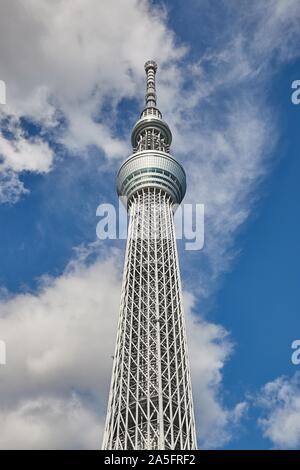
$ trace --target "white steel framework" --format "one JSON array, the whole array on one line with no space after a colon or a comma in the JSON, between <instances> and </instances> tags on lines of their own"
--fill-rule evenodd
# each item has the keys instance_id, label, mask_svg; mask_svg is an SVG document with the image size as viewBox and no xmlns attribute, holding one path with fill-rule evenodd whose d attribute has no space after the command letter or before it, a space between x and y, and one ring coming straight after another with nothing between
<instances>
[{"instance_id":1,"label":"white steel framework","mask_svg":"<svg viewBox=\"0 0 300 470\"><path fill-rule=\"evenodd\" d=\"M183 168L168 153L171 137L170 129L161 119L161 115L156 106L155 81L156 64L152 60L145 64L147 75L146 107L134 129L134 155L124 162L118 175L118 194L128 197L129 224L117 337L106 423L102 448L111 450L170 449L187 450L196 448L196 438L190 374L188 357L173 213L175 204L180 203L185 191L185 176ZM147 132L150 136L147 143Z\"/></svg>"}]
</instances>

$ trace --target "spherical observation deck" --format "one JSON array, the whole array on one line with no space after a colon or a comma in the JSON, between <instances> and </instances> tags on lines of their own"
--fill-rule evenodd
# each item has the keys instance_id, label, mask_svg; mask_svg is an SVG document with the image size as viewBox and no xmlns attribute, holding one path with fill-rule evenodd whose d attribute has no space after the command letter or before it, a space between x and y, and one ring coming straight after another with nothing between
<instances>
[{"instance_id":1,"label":"spherical observation deck","mask_svg":"<svg viewBox=\"0 0 300 470\"><path fill-rule=\"evenodd\" d=\"M186 176L183 167L168 153L160 151L149 150L145 150L140 152L135 153L126 160L122 165L117 176L117 189L118 195L127 197L128 202L133 195L146 188L158 188L170 195L174 204L180 204L186 192Z\"/></svg>"}]
</instances>

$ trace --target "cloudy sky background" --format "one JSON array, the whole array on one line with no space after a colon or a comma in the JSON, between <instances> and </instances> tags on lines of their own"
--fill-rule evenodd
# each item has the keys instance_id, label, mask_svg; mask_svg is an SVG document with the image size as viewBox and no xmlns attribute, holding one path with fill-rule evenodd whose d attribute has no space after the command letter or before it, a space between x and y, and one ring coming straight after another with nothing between
<instances>
[{"instance_id":1,"label":"cloudy sky background","mask_svg":"<svg viewBox=\"0 0 300 470\"><path fill-rule=\"evenodd\" d=\"M199 448L300 448L300 371L291 362L291 341L300 338L299 305L299 234L298 184L300 173L298 142L300 108L291 103L291 82L300 78L300 5L298 0L226 1L190 0L186 1L88 0L2 0L0 8L0 78L7 83L7 104L0 107L0 301L0 338L7 343L7 366L0 366L0 448L98 448L101 442L112 363L125 241L96 241L96 207L102 202L116 203L115 174L123 159L130 154L130 131L142 108L145 89L143 63L154 58L158 63L158 104L173 133L172 153L185 165L188 181L187 202L205 203L205 245L203 251L188 251L179 243L191 361Z\"/></svg>"}]
</instances>

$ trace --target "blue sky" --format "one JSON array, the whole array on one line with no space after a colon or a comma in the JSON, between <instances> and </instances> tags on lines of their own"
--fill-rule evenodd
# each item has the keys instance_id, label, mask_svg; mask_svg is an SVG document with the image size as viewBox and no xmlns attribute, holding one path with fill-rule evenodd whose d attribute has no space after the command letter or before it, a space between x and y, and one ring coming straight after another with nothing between
<instances>
[{"instance_id":1,"label":"blue sky","mask_svg":"<svg viewBox=\"0 0 300 470\"><path fill-rule=\"evenodd\" d=\"M0 76L7 84L7 105L0 105L1 136L0 141L0 258L0 339L7 341L7 365L0 368L0 417L5 426L0 441L0 448L96 448L102 432L111 367L110 355L114 343L125 241L96 241L96 207L102 202L116 203L115 174L123 159L130 154L130 131L143 106L144 86L143 61L153 57L158 63L158 104L173 133L172 153L186 166L188 186L186 201L205 204L205 247L200 252L186 251L182 242L178 242L188 321L199 447L239 449L300 448L300 398L299 367L291 363L291 342L300 337L298 180L300 175L299 138L300 107L291 103L291 83L300 77L299 37L300 7L296 0L240 1L154 1L90 2L86 8L80 0L70 5L67 0L60 0L56 10L50 2L32 0L25 9L21 2L2 2L0 25ZM20 26L13 42L9 27L13 21Z\"/></svg>"}]
</instances>

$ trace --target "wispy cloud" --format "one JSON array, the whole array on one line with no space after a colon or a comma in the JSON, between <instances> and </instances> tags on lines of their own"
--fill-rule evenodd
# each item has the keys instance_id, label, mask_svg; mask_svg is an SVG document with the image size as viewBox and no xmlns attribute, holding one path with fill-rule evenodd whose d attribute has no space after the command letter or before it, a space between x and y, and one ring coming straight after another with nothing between
<instances>
[{"instance_id":1,"label":"wispy cloud","mask_svg":"<svg viewBox=\"0 0 300 470\"><path fill-rule=\"evenodd\" d=\"M256 398L256 405L259 406L262 412L262 417L257 421L263 432L263 435L271 441L274 447L284 449L300 449L300 373L297 372L290 378L282 376L277 378L273 381L266 383Z\"/></svg>"},{"instance_id":2,"label":"wispy cloud","mask_svg":"<svg viewBox=\"0 0 300 470\"><path fill-rule=\"evenodd\" d=\"M184 69L175 64L169 70L160 88L160 97L166 118L174 131L174 154L183 162L187 172L188 189L185 201L205 203L205 247L202 253L202 270L196 264L190 280L194 279L195 285L201 283L201 296L210 294L218 285L220 275L231 267L232 261L241 248L235 245L236 236L251 213L261 194L261 183L276 163L274 159L276 147L280 134L275 107L269 98L269 84L274 74L285 63L299 56L299 38L300 4L296 1L271 0L266 2L243 2L243 11L241 15L241 2L221 2L230 19L218 33L219 42L215 44L213 34L198 60L186 63ZM191 267L190 255L186 254L185 258ZM197 13L201 19L201 8L198 4ZM214 10L209 10L211 15L215 14Z\"/></svg>"}]
</instances>

